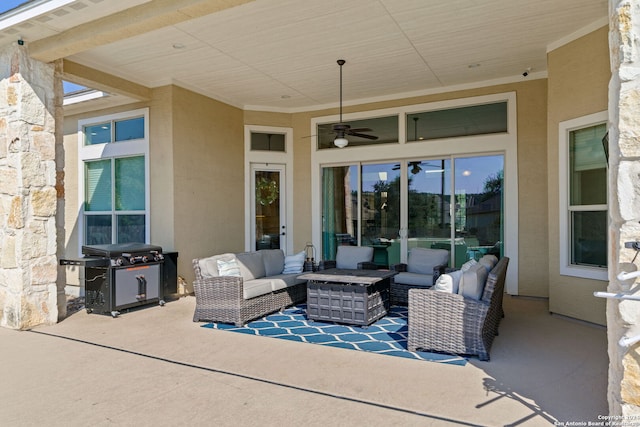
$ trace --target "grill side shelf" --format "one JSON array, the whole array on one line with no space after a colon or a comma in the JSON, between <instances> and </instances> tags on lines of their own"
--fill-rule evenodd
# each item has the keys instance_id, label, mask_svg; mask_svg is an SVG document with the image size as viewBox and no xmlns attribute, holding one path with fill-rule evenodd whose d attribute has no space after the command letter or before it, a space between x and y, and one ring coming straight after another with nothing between
<instances>
[{"instance_id":1,"label":"grill side shelf","mask_svg":"<svg viewBox=\"0 0 640 427\"><path fill-rule=\"evenodd\" d=\"M73 266L96 267L109 267L111 263L110 259L106 258L89 258L85 259L60 259L59 264L65 266Z\"/></svg>"}]
</instances>

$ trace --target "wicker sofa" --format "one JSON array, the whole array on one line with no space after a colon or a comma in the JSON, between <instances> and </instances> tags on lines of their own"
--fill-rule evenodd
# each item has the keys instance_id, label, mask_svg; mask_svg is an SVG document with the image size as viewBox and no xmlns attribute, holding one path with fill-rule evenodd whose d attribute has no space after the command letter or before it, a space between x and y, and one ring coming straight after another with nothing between
<instances>
[{"instance_id":1,"label":"wicker sofa","mask_svg":"<svg viewBox=\"0 0 640 427\"><path fill-rule=\"evenodd\" d=\"M498 325L504 314L502 307L505 281L509 258L503 256L486 276L485 281L477 299L456 293L439 291L434 289L409 289L408 318L408 349L413 352L419 349L465 355L477 355L480 360L489 361L489 351L494 338L498 333Z\"/></svg>"},{"instance_id":2,"label":"wicker sofa","mask_svg":"<svg viewBox=\"0 0 640 427\"><path fill-rule=\"evenodd\" d=\"M196 305L193 321L208 321L234 324L240 326L249 321L299 302L306 301L306 280L296 278L301 273L304 260L304 252L287 258L280 249L267 249L236 254L228 253L192 260L195 274L194 289ZM237 269L226 270L229 265L237 265Z\"/></svg>"}]
</instances>

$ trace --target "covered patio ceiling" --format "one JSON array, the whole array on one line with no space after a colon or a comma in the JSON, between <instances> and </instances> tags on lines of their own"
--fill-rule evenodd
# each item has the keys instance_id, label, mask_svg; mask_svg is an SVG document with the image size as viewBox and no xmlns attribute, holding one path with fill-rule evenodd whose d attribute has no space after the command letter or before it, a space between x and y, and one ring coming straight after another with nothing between
<instances>
[{"instance_id":1,"label":"covered patio ceiling","mask_svg":"<svg viewBox=\"0 0 640 427\"><path fill-rule=\"evenodd\" d=\"M607 0L452 0L439 2L419 0L325 0L321 1L277 0L231 1L207 0L34 0L0 17L0 45L22 39L36 58L48 61L61 58L149 88L175 84L240 108L290 112L336 106L339 94L337 59L344 58L344 98L345 105L431 93L546 76L546 51L581 34L607 24ZM153 14L155 25L142 26L135 21ZM121 26L118 32L106 33L115 22ZM213 13L211 4L222 10ZM76 38L83 43L69 43Z\"/></svg>"}]
</instances>

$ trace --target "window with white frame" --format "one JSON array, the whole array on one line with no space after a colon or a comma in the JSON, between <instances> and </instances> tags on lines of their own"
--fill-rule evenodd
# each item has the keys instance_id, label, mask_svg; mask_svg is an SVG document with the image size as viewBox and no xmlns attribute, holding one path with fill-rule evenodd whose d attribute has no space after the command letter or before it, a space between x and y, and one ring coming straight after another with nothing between
<instances>
[{"instance_id":1,"label":"window with white frame","mask_svg":"<svg viewBox=\"0 0 640 427\"><path fill-rule=\"evenodd\" d=\"M559 152L560 177L560 274L602 280L607 280L607 224L608 220L607 189L607 162L605 150L607 127L607 112L602 112L560 123Z\"/></svg>"},{"instance_id":2,"label":"window with white frame","mask_svg":"<svg viewBox=\"0 0 640 427\"><path fill-rule=\"evenodd\" d=\"M79 199L82 205L79 223L81 245L90 245L137 242L148 243L150 234L149 225L148 133L148 108L82 120L78 123L79 147L79 177Z\"/></svg>"}]
</instances>

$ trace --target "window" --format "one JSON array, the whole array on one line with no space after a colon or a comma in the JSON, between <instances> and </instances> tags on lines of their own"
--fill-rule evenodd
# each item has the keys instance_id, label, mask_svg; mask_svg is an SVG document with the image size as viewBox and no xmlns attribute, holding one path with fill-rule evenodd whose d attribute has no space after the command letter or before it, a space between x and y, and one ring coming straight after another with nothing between
<instances>
[{"instance_id":1,"label":"window","mask_svg":"<svg viewBox=\"0 0 640 427\"><path fill-rule=\"evenodd\" d=\"M378 145L381 144L398 143L399 139L398 124L398 115L380 117L368 119L344 121L343 123L350 126L350 129L355 131L360 134L378 137L375 139L371 139L354 135L346 135L350 146ZM318 145L318 149L329 149L336 148L333 141L336 137L333 127L335 123L317 124Z\"/></svg>"},{"instance_id":2,"label":"window","mask_svg":"<svg viewBox=\"0 0 640 427\"><path fill-rule=\"evenodd\" d=\"M87 245L138 242L149 242L149 196L148 173L148 110L144 109L131 112L79 121L80 161L80 172L81 180L79 197L82 202L80 236L80 245Z\"/></svg>"},{"instance_id":3,"label":"window","mask_svg":"<svg viewBox=\"0 0 640 427\"><path fill-rule=\"evenodd\" d=\"M560 136L561 218L560 224L561 228L561 274L589 278L607 280L607 162L602 140L607 132L606 122L607 116L605 112L561 123L560 128Z\"/></svg>"},{"instance_id":4,"label":"window","mask_svg":"<svg viewBox=\"0 0 640 427\"><path fill-rule=\"evenodd\" d=\"M268 151L285 152L285 135L276 133L250 132L251 138L250 143L251 151Z\"/></svg>"},{"instance_id":5,"label":"window","mask_svg":"<svg viewBox=\"0 0 640 427\"><path fill-rule=\"evenodd\" d=\"M495 103L436 110L411 114L407 115L406 127L407 141L415 141L487 134L502 133L507 133L507 102Z\"/></svg>"}]
</instances>

